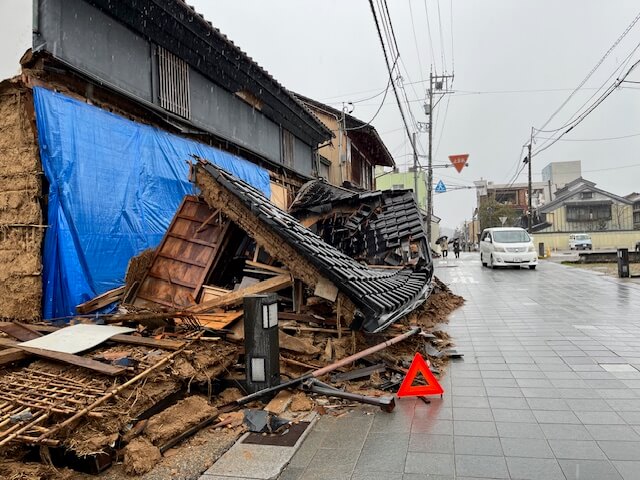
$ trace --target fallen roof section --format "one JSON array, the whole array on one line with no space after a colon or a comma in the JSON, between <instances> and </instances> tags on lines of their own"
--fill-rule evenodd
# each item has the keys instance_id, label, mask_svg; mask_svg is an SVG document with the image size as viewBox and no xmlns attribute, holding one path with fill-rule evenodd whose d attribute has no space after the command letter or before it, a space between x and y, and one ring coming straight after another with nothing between
<instances>
[{"instance_id":1,"label":"fallen roof section","mask_svg":"<svg viewBox=\"0 0 640 480\"><path fill-rule=\"evenodd\" d=\"M416 203L411 190L355 191L332 185L323 180L313 180L303 185L290 208L292 214L326 241L356 260L364 260L369 264L399 265L413 261L421 261L427 264L431 271L431 257L426 238L422 215ZM417 248L411 249L414 244Z\"/></svg>"},{"instance_id":2,"label":"fallen roof section","mask_svg":"<svg viewBox=\"0 0 640 480\"><path fill-rule=\"evenodd\" d=\"M432 272L421 262L412 267L399 270L383 270L370 268L359 263L334 247L326 243L292 216L276 207L257 190L236 177L204 160L200 160L193 168L193 178L211 208L219 209L251 237L273 257L287 267L295 277L312 288L328 284L337 290L336 301L351 314L352 326L362 325L365 330L376 333L424 303L430 291Z\"/></svg>"}]
</instances>

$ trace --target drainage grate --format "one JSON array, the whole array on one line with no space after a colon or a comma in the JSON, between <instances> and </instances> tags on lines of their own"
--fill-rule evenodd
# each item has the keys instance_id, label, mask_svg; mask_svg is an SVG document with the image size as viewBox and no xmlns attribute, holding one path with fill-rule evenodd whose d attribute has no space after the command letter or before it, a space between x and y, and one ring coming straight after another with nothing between
<instances>
[{"instance_id":1,"label":"drainage grate","mask_svg":"<svg viewBox=\"0 0 640 480\"><path fill-rule=\"evenodd\" d=\"M242 443L251 444L272 445L276 446L293 447L309 425L309 422L302 421L296 424L291 424L287 432L281 435L275 434L271 434L265 435L257 433L251 433L244 439Z\"/></svg>"}]
</instances>

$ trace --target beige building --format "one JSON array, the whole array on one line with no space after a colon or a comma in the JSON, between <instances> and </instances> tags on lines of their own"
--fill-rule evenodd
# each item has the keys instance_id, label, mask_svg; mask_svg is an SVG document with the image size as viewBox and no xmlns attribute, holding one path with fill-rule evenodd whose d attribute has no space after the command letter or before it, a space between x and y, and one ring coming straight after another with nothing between
<instances>
[{"instance_id":1,"label":"beige building","mask_svg":"<svg viewBox=\"0 0 640 480\"><path fill-rule=\"evenodd\" d=\"M614 231L622 231L633 230L634 226L633 217L633 201L605 191L596 187L594 182L579 178L569 183L562 188L557 190L555 199L538 209L538 214L542 223L536 231L542 233L552 233L559 232L568 233Z\"/></svg>"},{"instance_id":2,"label":"beige building","mask_svg":"<svg viewBox=\"0 0 640 480\"><path fill-rule=\"evenodd\" d=\"M318 149L318 176L326 179L329 183L340 186L346 183L367 190L376 190L374 171L376 166L395 167L393 158L374 127L344 112L301 95L296 95L298 99L318 117L322 123L330 129L334 135L330 142L325 144Z\"/></svg>"},{"instance_id":3,"label":"beige building","mask_svg":"<svg viewBox=\"0 0 640 480\"><path fill-rule=\"evenodd\" d=\"M632 202L633 202L633 228L636 230L640 230L640 193L635 192L624 197Z\"/></svg>"}]
</instances>

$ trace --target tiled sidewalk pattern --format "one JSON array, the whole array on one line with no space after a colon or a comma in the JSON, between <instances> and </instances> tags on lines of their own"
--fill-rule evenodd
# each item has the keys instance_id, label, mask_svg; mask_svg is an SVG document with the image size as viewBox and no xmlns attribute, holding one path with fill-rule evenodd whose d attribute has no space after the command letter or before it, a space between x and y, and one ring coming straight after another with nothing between
<instances>
[{"instance_id":1,"label":"tiled sidewalk pattern","mask_svg":"<svg viewBox=\"0 0 640 480\"><path fill-rule=\"evenodd\" d=\"M458 261L441 262L436 274L467 300L465 306L454 313L446 329L465 356L465 361L453 363L442 382L446 392L443 399L433 399L431 406L412 399L400 399L394 412L368 415L361 409L341 418L322 417L280 479L382 479L386 480L500 478L553 480L557 479L640 480L640 286L553 264L542 263L538 271L481 269L476 257L468 254Z\"/></svg>"}]
</instances>

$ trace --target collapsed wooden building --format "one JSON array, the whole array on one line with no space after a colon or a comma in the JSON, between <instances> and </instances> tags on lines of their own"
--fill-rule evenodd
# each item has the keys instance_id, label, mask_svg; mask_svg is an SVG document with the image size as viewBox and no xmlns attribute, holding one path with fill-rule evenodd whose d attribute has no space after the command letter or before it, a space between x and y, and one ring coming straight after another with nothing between
<instances>
[{"instance_id":1,"label":"collapsed wooden building","mask_svg":"<svg viewBox=\"0 0 640 480\"><path fill-rule=\"evenodd\" d=\"M367 126L351 132L338 121L339 145L330 125L319 119L317 102L299 100L225 36L181 0L144 1L52 0L34 2L34 45L21 60L22 74L0 84L0 320L0 399L0 475L5 457L30 458L36 452L58 465L72 462L95 474L126 454L134 438L143 437L147 449L137 457L160 458L161 453L205 425L227 422L218 409L228 385L243 386L243 297L275 291L278 303L276 319L285 377L322 367L368 347L367 342L395 333L416 331L406 316L418 310L432 292L433 267L420 216L410 191L375 192L374 165L394 166L393 159L373 127L348 115L347 125ZM393 388L407 358L399 356L382 385ZM186 422L173 425L171 417L179 410L197 413ZM98 322L100 336L77 327ZM413 346L421 347L425 337L415 336ZM320 177L338 180L341 186L330 185ZM319 152L337 151L333 161ZM446 340L430 335L430 341L446 344Z\"/></svg>"}]
</instances>

